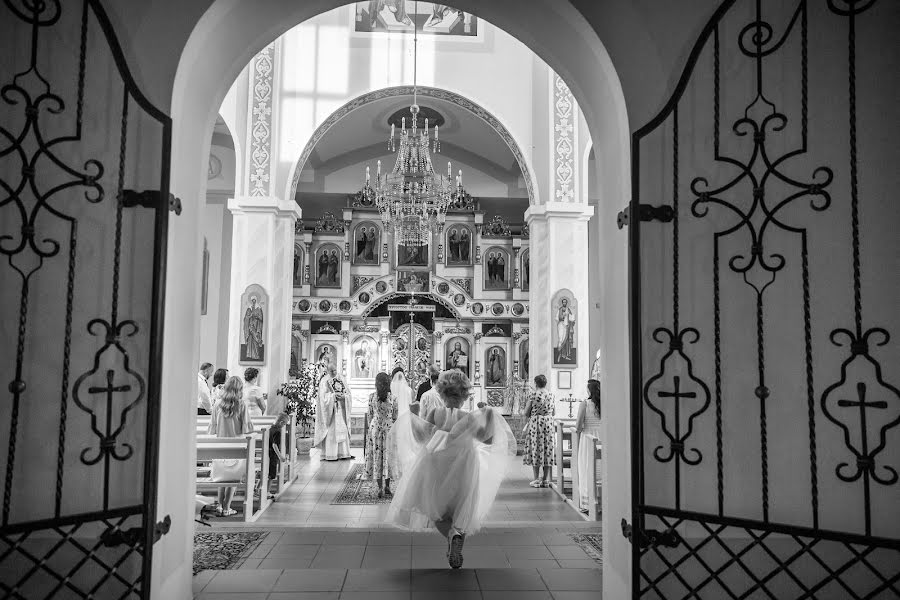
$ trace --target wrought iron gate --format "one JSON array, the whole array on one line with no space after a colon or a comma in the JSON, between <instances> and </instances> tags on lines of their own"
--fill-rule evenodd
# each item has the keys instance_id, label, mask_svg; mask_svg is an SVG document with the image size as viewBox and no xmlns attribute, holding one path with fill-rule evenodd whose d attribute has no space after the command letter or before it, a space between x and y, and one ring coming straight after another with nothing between
<instances>
[{"instance_id":1,"label":"wrought iron gate","mask_svg":"<svg viewBox=\"0 0 900 600\"><path fill-rule=\"evenodd\" d=\"M900 352L890 336L898 326L898 168L896 89L896 29L900 22L898 3L873 0L725 0L702 31L673 94L663 110L632 137L632 199L619 224L629 226L632 327L632 454L633 524L621 523L632 544L634 598L900 598L900 485L900 396L896 373Z\"/></svg>"},{"instance_id":2,"label":"wrought iron gate","mask_svg":"<svg viewBox=\"0 0 900 600\"><path fill-rule=\"evenodd\" d=\"M408 323L397 328L392 337L392 348L393 368L402 367L414 392L427 376L427 369L432 361L433 334L420 324L414 323Z\"/></svg>"},{"instance_id":3,"label":"wrought iron gate","mask_svg":"<svg viewBox=\"0 0 900 600\"><path fill-rule=\"evenodd\" d=\"M169 117L151 105L134 82L110 22L99 1L4 1L0 6L0 276L0 370L5 378L0 405L0 465L4 489L0 519L0 587L7 598L148 598L152 543L168 529L168 519L156 523L157 448L165 243L169 205L178 208L168 192L171 125Z\"/></svg>"}]
</instances>

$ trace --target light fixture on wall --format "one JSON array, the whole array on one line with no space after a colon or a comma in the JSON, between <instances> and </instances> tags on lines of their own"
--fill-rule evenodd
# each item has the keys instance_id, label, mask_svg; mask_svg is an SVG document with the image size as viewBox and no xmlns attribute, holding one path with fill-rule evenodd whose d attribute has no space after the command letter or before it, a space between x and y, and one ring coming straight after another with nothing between
<instances>
[{"instance_id":1,"label":"light fixture on wall","mask_svg":"<svg viewBox=\"0 0 900 600\"><path fill-rule=\"evenodd\" d=\"M392 171L382 174L379 159L373 187L371 183L370 168L366 166L366 182L362 192L366 198L372 199L379 210L384 226L393 230L398 243L405 246L420 246L428 243L430 234L441 230L445 221L447 211L463 190L461 169L453 183L452 166L448 161L446 176L437 174L434 169L431 154L440 152L439 127L435 125L432 140L427 117L420 125L419 108L417 101L417 28L414 28L414 81L410 123L411 127L407 128L405 117L401 122L397 157ZM388 147L393 153L395 147L395 127L392 123Z\"/></svg>"}]
</instances>

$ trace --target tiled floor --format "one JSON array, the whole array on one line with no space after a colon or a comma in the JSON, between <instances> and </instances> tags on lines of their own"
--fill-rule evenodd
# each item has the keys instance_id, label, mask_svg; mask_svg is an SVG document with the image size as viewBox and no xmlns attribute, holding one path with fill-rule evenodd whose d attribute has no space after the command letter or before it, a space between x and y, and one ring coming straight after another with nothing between
<instances>
[{"instance_id":1,"label":"tiled floor","mask_svg":"<svg viewBox=\"0 0 900 600\"><path fill-rule=\"evenodd\" d=\"M513 466L490 513L486 528L466 541L463 568L455 572L447 567L446 540L436 533L408 533L382 523L388 506L336 506L329 504L341 488L352 461L321 463L314 457L304 464L299 481L252 526L233 522L213 522L215 527L267 529L270 533L237 570L202 572L193 578L196 600L258 600L385 599L576 600L601 597L601 566L571 541L570 532L599 532L599 523L586 522L550 490L529 488L530 469L517 464Z\"/></svg>"},{"instance_id":2,"label":"tiled floor","mask_svg":"<svg viewBox=\"0 0 900 600\"><path fill-rule=\"evenodd\" d=\"M319 461L314 450L312 458L304 459L297 482L262 514L256 525L374 528L385 527L383 522L388 508L388 504L367 506L355 505L330 505L331 501L344 485L344 480L353 463L362 460L362 448L353 448L358 459L332 462ZM527 485L532 478L531 468L521 464L521 459L517 459L510 469L487 519L492 527L520 527L535 524L548 525L597 526L583 521L582 517L566 504L549 488L535 489ZM213 521L217 527L243 527L243 521L235 519L227 521Z\"/></svg>"}]
</instances>

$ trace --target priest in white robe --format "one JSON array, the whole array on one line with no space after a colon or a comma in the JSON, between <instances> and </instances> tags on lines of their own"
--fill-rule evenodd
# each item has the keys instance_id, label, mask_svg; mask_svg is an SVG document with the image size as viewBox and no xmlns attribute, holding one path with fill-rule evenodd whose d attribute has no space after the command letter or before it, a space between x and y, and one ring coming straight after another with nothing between
<instances>
[{"instance_id":1,"label":"priest in white robe","mask_svg":"<svg viewBox=\"0 0 900 600\"><path fill-rule=\"evenodd\" d=\"M318 385L317 405L313 445L321 450L323 460L332 461L353 458L350 452L349 399L351 398L350 391L336 372L334 364L328 364L325 373L321 378Z\"/></svg>"}]
</instances>

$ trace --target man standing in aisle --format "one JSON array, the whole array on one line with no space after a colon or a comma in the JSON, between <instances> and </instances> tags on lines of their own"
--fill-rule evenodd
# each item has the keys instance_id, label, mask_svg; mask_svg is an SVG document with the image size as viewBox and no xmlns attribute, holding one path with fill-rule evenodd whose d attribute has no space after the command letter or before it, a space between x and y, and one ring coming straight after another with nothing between
<instances>
[{"instance_id":1,"label":"man standing in aisle","mask_svg":"<svg viewBox=\"0 0 900 600\"><path fill-rule=\"evenodd\" d=\"M214 367L211 363L205 362L200 365L200 369L198 373L198 382L197 415L211 415L211 391L208 380L213 375Z\"/></svg>"}]
</instances>

